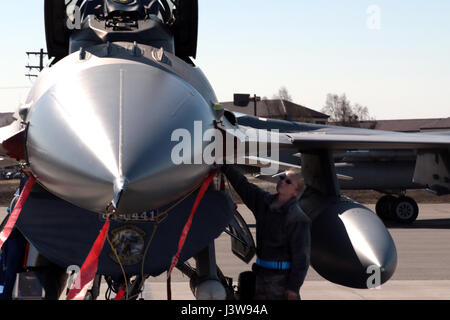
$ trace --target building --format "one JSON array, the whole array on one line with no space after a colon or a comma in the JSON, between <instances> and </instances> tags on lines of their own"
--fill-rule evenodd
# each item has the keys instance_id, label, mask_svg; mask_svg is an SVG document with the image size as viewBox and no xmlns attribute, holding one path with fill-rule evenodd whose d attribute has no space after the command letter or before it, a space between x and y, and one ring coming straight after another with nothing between
<instances>
[{"instance_id":1,"label":"building","mask_svg":"<svg viewBox=\"0 0 450 320\"><path fill-rule=\"evenodd\" d=\"M6 113L0 113L0 127L3 127L8 125L15 121L15 118L13 116L14 113L10 112Z\"/></svg>"},{"instance_id":2,"label":"building","mask_svg":"<svg viewBox=\"0 0 450 320\"><path fill-rule=\"evenodd\" d=\"M429 119L409 119L387 120L360 121L361 128L365 128L390 131L407 132L413 133L418 132L443 131L450 130L450 118L433 118Z\"/></svg>"},{"instance_id":3,"label":"building","mask_svg":"<svg viewBox=\"0 0 450 320\"><path fill-rule=\"evenodd\" d=\"M263 100L257 102L256 112L256 116L266 118L276 119L319 124L327 124L329 116L319 112L286 100L276 99L272 100ZM233 102L224 102L220 104L230 111L239 112L250 115L255 115L254 103L252 102L246 107L235 106Z\"/></svg>"}]
</instances>

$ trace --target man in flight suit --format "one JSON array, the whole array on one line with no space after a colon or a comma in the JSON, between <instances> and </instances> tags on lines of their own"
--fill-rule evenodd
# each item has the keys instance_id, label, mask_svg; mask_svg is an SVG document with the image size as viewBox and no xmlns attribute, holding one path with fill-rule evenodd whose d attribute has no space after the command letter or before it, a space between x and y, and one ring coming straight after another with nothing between
<instances>
[{"instance_id":1,"label":"man in flight suit","mask_svg":"<svg viewBox=\"0 0 450 320\"><path fill-rule=\"evenodd\" d=\"M300 288L306 276L310 261L310 248L311 244L310 229L311 221L299 206L298 199L304 189L304 182L300 174L290 171L280 176L280 180L277 185L277 194L273 195L263 190L251 183L236 169L230 165L225 165L222 170L247 207L251 210L256 219L256 246L257 260L252 268L256 276L255 300L295 300L300 299Z\"/></svg>"}]
</instances>

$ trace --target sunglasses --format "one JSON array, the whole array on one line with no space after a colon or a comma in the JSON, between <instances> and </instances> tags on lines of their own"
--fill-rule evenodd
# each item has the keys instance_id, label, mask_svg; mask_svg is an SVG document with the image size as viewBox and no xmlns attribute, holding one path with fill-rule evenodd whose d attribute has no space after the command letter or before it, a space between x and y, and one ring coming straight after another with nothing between
<instances>
[{"instance_id":1,"label":"sunglasses","mask_svg":"<svg viewBox=\"0 0 450 320\"><path fill-rule=\"evenodd\" d=\"M288 178L287 178L286 174L283 174L279 176L280 180L284 180L286 183L290 185L291 183L292 185L292 180Z\"/></svg>"}]
</instances>

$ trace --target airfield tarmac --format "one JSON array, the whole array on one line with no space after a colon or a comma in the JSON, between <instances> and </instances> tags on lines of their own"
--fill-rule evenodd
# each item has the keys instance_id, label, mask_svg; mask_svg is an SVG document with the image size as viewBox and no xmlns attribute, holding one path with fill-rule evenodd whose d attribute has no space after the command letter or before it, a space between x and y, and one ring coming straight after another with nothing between
<instances>
[{"instance_id":1,"label":"airfield tarmac","mask_svg":"<svg viewBox=\"0 0 450 320\"><path fill-rule=\"evenodd\" d=\"M310 268L301 291L302 300L450 300L450 204L419 204L420 212L418 219L411 225L405 226L393 223L386 223L388 229L396 244L398 259L398 265L393 277L378 289L353 289L334 284L323 278ZM247 265L231 254L230 237L223 233L215 242L217 262L225 275L233 278L233 283L237 285L238 276L240 272L251 269L251 264ZM182 300L195 298L189 287L188 278L178 272L172 276L172 298ZM166 279L165 274L147 281L143 299L166 299ZM243 205L239 205L238 209L248 224L254 224L254 219L250 211ZM369 209L375 210L375 205L368 204Z\"/></svg>"},{"instance_id":2,"label":"airfield tarmac","mask_svg":"<svg viewBox=\"0 0 450 320\"><path fill-rule=\"evenodd\" d=\"M420 212L418 219L411 225L405 226L393 223L387 223L388 229L395 242L398 256L398 263L396 271L393 277L378 289L353 289L337 285L325 280L310 267L304 284L301 290L302 299L307 300L450 300L450 204L419 204ZM223 234L215 241L217 262L225 275L233 278L233 283L237 285L238 273L251 269L251 263L247 265L231 253L230 236ZM172 275L172 300L189 300L194 298L189 286L189 279L176 269ZM146 281L143 299L166 300L166 275L164 274ZM250 211L243 205L239 205L239 210L248 224L254 224L254 219ZM103 285L99 299L104 299L105 284ZM0 207L1 216L6 211L6 207ZM369 204L368 207L374 210L374 205Z\"/></svg>"}]
</instances>

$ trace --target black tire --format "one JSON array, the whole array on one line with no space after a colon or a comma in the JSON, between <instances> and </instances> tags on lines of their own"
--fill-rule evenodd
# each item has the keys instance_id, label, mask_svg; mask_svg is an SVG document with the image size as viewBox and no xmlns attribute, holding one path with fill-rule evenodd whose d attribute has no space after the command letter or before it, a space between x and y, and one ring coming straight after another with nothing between
<instances>
[{"instance_id":1,"label":"black tire","mask_svg":"<svg viewBox=\"0 0 450 320\"><path fill-rule=\"evenodd\" d=\"M415 200L409 197L401 196L394 202L392 209L392 213L396 221L404 224L408 224L414 222L417 218L419 213L419 209L417 204Z\"/></svg>"},{"instance_id":2,"label":"black tire","mask_svg":"<svg viewBox=\"0 0 450 320\"><path fill-rule=\"evenodd\" d=\"M394 217L391 215L392 211L393 205L397 199L397 198L391 195L385 195L379 199L376 205L376 206L375 210L377 215L383 220L388 220Z\"/></svg>"}]
</instances>

